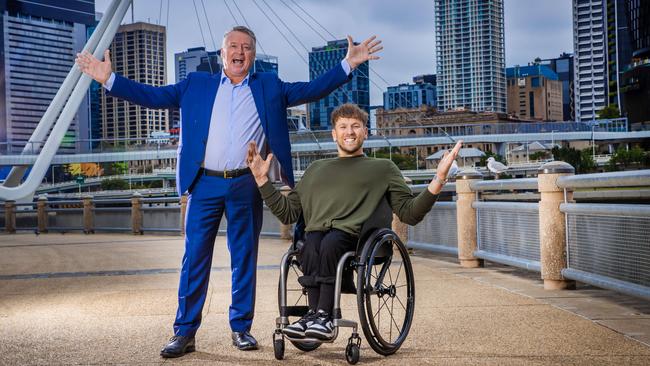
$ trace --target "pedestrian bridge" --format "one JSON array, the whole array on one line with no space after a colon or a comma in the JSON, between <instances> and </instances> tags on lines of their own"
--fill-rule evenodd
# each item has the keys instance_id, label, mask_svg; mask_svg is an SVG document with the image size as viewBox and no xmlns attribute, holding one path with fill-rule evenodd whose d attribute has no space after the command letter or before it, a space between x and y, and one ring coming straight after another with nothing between
<instances>
[{"instance_id":1,"label":"pedestrian bridge","mask_svg":"<svg viewBox=\"0 0 650 366\"><path fill-rule=\"evenodd\" d=\"M615 132L601 131L597 132L587 131L576 131L574 132L547 132L473 135L458 135L454 136L438 135L371 136L364 144L364 148L371 149L376 149L398 147L407 147L430 146L450 144L452 140L463 140L465 144L490 143L499 144L518 143L524 143L536 141L593 141L599 144L612 144L636 142L650 138L650 131ZM101 147L87 153L60 153L53 156L51 164L57 165L75 163L95 163L123 161L170 159L176 159L178 145L124 145L120 147ZM330 140L306 137L294 138L291 147L294 154L301 154L331 153L336 151L336 144ZM27 166L32 165L38 160L38 149L31 154L28 148L24 154L9 154L0 155L0 166Z\"/></svg>"},{"instance_id":2,"label":"pedestrian bridge","mask_svg":"<svg viewBox=\"0 0 650 366\"><path fill-rule=\"evenodd\" d=\"M362 342L362 361L385 364L487 364L538 365L575 364L647 365L650 361L650 272L647 261L650 256L650 209L646 201L633 198L635 193L650 187L650 170L573 175L570 166L557 161L543 165L538 178L487 181L477 172L465 172L445 188L439 200L421 223L410 228L394 220L393 228L413 250L417 299L414 325L404 346L395 356L380 358ZM0 364L107 363L133 364L162 363L157 351L170 335L175 310L179 265L182 254L186 197L146 197L135 192L131 197L112 199L87 196L82 199L55 200L42 197L33 203L6 202L0 218L0 293L0 323L6 334L0 354ZM242 353L231 348L227 327L229 280L229 261L224 236L218 236L208 301L204 310L204 324L197 336L198 352L185 357L189 362L243 364L273 362L272 335L277 314L277 279L281 255L287 250L290 229L265 210L258 268L257 316L252 330L262 345L260 352ZM309 354L288 347L284 364L340 364L346 336ZM356 299L344 297L343 311L355 319ZM591 192L590 200L584 200L584 192ZM222 234L228 222L222 222ZM426 189L420 184L414 190Z\"/></svg>"}]
</instances>

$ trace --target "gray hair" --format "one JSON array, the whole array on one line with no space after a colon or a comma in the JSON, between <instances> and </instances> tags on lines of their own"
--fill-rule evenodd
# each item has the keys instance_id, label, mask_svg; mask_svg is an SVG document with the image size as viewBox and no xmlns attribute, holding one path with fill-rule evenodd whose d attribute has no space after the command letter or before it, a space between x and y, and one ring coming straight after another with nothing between
<instances>
[{"instance_id":1,"label":"gray hair","mask_svg":"<svg viewBox=\"0 0 650 366\"><path fill-rule=\"evenodd\" d=\"M222 48L225 48L225 40L228 35L233 32L240 32L246 34L251 38L253 42L252 46L254 51L256 50L256 37L253 31L248 28L244 26L238 25L239 26L235 26L231 29L225 32L224 35L222 42Z\"/></svg>"}]
</instances>

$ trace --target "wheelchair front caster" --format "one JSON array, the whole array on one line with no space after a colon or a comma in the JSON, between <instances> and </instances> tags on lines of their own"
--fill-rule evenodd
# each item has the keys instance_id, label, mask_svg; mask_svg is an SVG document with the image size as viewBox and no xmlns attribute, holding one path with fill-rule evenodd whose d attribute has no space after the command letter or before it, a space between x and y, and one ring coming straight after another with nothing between
<instances>
[{"instance_id":1,"label":"wheelchair front caster","mask_svg":"<svg viewBox=\"0 0 650 366\"><path fill-rule=\"evenodd\" d=\"M360 346L361 340L357 333L353 333L351 337L349 338L347 346L345 352L346 359L349 364L353 365L358 363L360 356Z\"/></svg>"},{"instance_id":2,"label":"wheelchair front caster","mask_svg":"<svg viewBox=\"0 0 650 366\"><path fill-rule=\"evenodd\" d=\"M274 333L273 339L273 345L275 358L278 360L282 360L284 358L285 346L285 342L283 337L280 333L278 338L278 333Z\"/></svg>"},{"instance_id":3,"label":"wheelchair front caster","mask_svg":"<svg viewBox=\"0 0 650 366\"><path fill-rule=\"evenodd\" d=\"M355 344L348 344L345 353L347 362L352 365L356 364L359 360L360 356L360 352L359 347Z\"/></svg>"}]
</instances>

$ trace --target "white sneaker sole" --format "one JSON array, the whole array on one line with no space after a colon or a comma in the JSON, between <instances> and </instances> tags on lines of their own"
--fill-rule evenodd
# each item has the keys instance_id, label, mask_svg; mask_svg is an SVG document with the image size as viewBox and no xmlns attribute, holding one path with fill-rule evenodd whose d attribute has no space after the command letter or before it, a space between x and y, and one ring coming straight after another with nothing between
<instances>
[{"instance_id":1,"label":"white sneaker sole","mask_svg":"<svg viewBox=\"0 0 650 366\"><path fill-rule=\"evenodd\" d=\"M334 335L334 331L330 332L322 331L314 329L307 329L305 332L305 337L311 337L322 340L328 340L332 339Z\"/></svg>"}]
</instances>

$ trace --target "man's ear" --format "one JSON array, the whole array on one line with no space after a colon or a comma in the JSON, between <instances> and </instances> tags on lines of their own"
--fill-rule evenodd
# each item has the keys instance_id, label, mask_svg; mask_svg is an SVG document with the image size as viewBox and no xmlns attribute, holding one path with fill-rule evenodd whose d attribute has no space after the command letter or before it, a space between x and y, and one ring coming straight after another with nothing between
<instances>
[{"instance_id":1,"label":"man's ear","mask_svg":"<svg viewBox=\"0 0 650 366\"><path fill-rule=\"evenodd\" d=\"M333 125L331 132L333 141L336 141L336 132L335 125Z\"/></svg>"}]
</instances>

